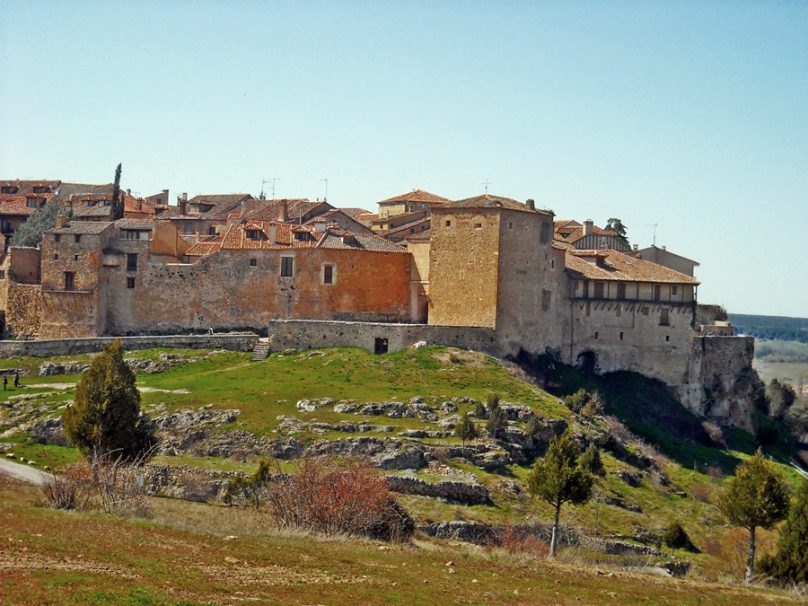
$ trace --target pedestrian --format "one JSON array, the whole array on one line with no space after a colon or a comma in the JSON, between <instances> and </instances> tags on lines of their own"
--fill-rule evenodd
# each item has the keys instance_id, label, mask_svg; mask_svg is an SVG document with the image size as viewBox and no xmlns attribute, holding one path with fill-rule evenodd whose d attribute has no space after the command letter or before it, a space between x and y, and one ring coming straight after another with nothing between
<instances>
[{"instance_id":1,"label":"pedestrian","mask_svg":"<svg viewBox=\"0 0 808 606\"><path fill-rule=\"evenodd\" d=\"M208 334L212 336L214 333L213 327L211 325L209 328Z\"/></svg>"},{"instance_id":2,"label":"pedestrian","mask_svg":"<svg viewBox=\"0 0 808 606\"><path fill-rule=\"evenodd\" d=\"M20 386L20 378L19 371L15 369L14 378L14 387L16 388Z\"/></svg>"},{"instance_id":3,"label":"pedestrian","mask_svg":"<svg viewBox=\"0 0 808 606\"><path fill-rule=\"evenodd\" d=\"M3 376L3 390L6 391L7 389L8 381L8 377L5 373Z\"/></svg>"}]
</instances>

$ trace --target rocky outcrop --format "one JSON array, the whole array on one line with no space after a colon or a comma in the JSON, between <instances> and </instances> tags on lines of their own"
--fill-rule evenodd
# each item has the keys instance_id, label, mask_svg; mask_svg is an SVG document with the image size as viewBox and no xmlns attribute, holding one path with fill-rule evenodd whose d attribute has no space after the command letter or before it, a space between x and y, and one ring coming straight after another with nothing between
<instances>
[{"instance_id":1,"label":"rocky outcrop","mask_svg":"<svg viewBox=\"0 0 808 606\"><path fill-rule=\"evenodd\" d=\"M400 493L437 498L448 502L466 505L488 504L492 503L488 490L483 485L476 483L469 483L458 481L450 481L428 482L411 476L387 476L386 482L390 490Z\"/></svg>"}]
</instances>

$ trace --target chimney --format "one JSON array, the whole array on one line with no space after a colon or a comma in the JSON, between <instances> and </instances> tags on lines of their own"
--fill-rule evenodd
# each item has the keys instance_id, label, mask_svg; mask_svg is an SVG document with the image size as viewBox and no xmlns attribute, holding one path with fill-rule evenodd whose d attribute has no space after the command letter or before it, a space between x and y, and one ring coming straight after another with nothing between
<instances>
[{"instance_id":1,"label":"chimney","mask_svg":"<svg viewBox=\"0 0 808 606\"><path fill-rule=\"evenodd\" d=\"M277 243L277 226L275 223L271 223L269 227L269 243L273 245Z\"/></svg>"},{"instance_id":2,"label":"chimney","mask_svg":"<svg viewBox=\"0 0 808 606\"><path fill-rule=\"evenodd\" d=\"M288 222L288 199L282 199L279 206L278 221L283 222Z\"/></svg>"},{"instance_id":3,"label":"chimney","mask_svg":"<svg viewBox=\"0 0 808 606\"><path fill-rule=\"evenodd\" d=\"M126 189L126 194L129 196L131 196L131 189L129 188Z\"/></svg>"},{"instance_id":4,"label":"chimney","mask_svg":"<svg viewBox=\"0 0 808 606\"><path fill-rule=\"evenodd\" d=\"M635 243L633 246L633 251L637 252L638 250L638 244Z\"/></svg>"},{"instance_id":5,"label":"chimney","mask_svg":"<svg viewBox=\"0 0 808 606\"><path fill-rule=\"evenodd\" d=\"M593 232L593 221L590 219L588 219L584 221L583 228L583 234L584 236L591 235Z\"/></svg>"},{"instance_id":6,"label":"chimney","mask_svg":"<svg viewBox=\"0 0 808 606\"><path fill-rule=\"evenodd\" d=\"M663 251L666 250L666 245L662 245L661 248Z\"/></svg>"},{"instance_id":7,"label":"chimney","mask_svg":"<svg viewBox=\"0 0 808 606\"><path fill-rule=\"evenodd\" d=\"M527 199L526 204L529 210L535 210L535 203L534 199Z\"/></svg>"},{"instance_id":8,"label":"chimney","mask_svg":"<svg viewBox=\"0 0 808 606\"><path fill-rule=\"evenodd\" d=\"M178 197L178 201L179 213L181 215L186 215L187 193L183 192L181 197Z\"/></svg>"},{"instance_id":9,"label":"chimney","mask_svg":"<svg viewBox=\"0 0 808 606\"><path fill-rule=\"evenodd\" d=\"M325 232L326 230L326 221L323 219L317 219L314 223L314 229L316 233L321 234Z\"/></svg>"},{"instance_id":10,"label":"chimney","mask_svg":"<svg viewBox=\"0 0 808 606\"><path fill-rule=\"evenodd\" d=\"M55 224L55 228L60 228L64 227L66 223L66 219L64 215L60 212L59 212L56 217Z\"/></svg>"}]
</instances>

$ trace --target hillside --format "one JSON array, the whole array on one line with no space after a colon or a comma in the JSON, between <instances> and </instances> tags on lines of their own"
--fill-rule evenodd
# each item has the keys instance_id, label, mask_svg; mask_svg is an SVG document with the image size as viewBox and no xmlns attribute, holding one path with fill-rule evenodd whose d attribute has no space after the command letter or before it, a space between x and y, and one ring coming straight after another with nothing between
<instances>
[{"instance_id":1,"label":"hillside","mask_svg":"<svg viewBox=\"0 0 808 606\"><path fill-rule=\"evenodd\" d=\"M258 456L272 456L284 471L294 471L302 456L364 457L383 472L419 525L419 551L393 548L402 566L434 557L428 578L440 584L445 560L464 558L463 585L471 583L471 574L483 584L460 601L478 603L522 589L546 587L552 596L553 585L565 585L564 600L578 592L597 602L595 591L616 592L629 603L640 598L616 582L588 574L582 585L575 570L542 564L542 572L553 584L537 581L534 560L504 555L502 544L461 548L442 539L467 540L474 529L527 525L541 535L551 517L549 507L528 496L523 483L532 463L553 436L569 426L580 440L600 445L606 471L590 504L563 509L562 520L569 530L565 557L577 566L605 566L613 570L655 569L674 562L690 564L689 578L708 581L732 580L742 568L743 537L725 526L713 502L727 474L756 448L753 438L744 432L719 428L711 433L660 385L627 372L594 379L560 367L549 385L556 395L539 388L524 369L475 353L435 346L378 356L350 349L279 353L255 364L243 353L147 350L126 355L137 372L145 410L154 420L164 442L146 479L155 494L194 500L154 499L156 516L151 522L116 522L97 514L68 514L32 507L34 493L7 485L3 491L16 494L13 509L19 520L41 527L63 516L72 529L62 548L65 554L85 553L81 536L106 533L113 524L133 525L161 537L173 537L177 528L202 530L217 536L271 533L245 545L233 543L236 560L275 562L268 556L248 556L250 548L268 555L279 549L333 554L302 561L337 578L359 574L355 567L339 564L347 547L331 540L313 547L307 539L272 535L267 521L221 506L221 486L232 474L253 472ZM0 408L0 450L20 460L57 468L80 457L65 441L55 420L73 395L75 382L90 356L64 358L2 360L0 369L18 368L24 373L22 389L3 392ZM471 411L497 393L509 419L507 431L496 439L484 437L463 446L451 430L461 414ZM557 397L580 387L604 393L607 415L589 421L572 414ZM701 553L657 548L660 531L675 519L681 521ZM398 578L386 564L370 562L381 555L372 544L361 544L355 560L385 579ZM704 603L737 603L736 589L697 590ZM198 552L198 545L214 539L186 533L165 543ZM482 581L496 571L508 580L507 590ZM103 583L97 587L125 603L127 592ZM531 436L524 432L531 414L539 417L540 432ZM80 574L76 586L93 587L97 576ZM228 566L210 562L212 579L225 574ZM136 569L152 555L137 564L110 563L113 569ZM21 583L30 590L42 576L28 575ZM771 544L771 534L761 533L761 552ZM167 596L156 586L152 603L160 603ZM53 595L71 596L70 581ZM673 589L660 584L658 603ZM795 484L798 474L784 464L784 470ZM5 532L17 526L4 514ZM398 583L421 582L404 574ZM413 601L384 595L384 601Z\"/></svg>"},{"instance_id":2,"label":"hillside","mask_svg":"<svg viewBox=\"0 0 808 606\"><path fill-rule=\"evenodd\" d=\"M749 335L760 339L792 341L808 344L808 319L776 316L737 314L729 313L729 319L741 334Z\"/></svg>"}]
</instances>

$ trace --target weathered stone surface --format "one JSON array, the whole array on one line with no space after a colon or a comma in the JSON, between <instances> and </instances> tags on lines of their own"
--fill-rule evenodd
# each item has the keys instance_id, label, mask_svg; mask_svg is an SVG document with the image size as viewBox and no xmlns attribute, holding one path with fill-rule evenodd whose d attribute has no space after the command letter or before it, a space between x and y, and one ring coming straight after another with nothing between
<instances>
[{"instance_id":1,"label":"weathered stone surface","mask_svg":"<svg viewBox=\"0 0 808 606\"><path fill-rule=\"evenodd\" d=\"M372 460L374 464L382 469L394 470L407 469L412 469L416 470L425 467L427 463L424 455L424 451L418 448L398 448L394 450L390 450L375 456Z\"/></svg>"},{"instance_id":2,"label":"weathered stone surface","mask_svg":"<svg viewBox=\"0 0 808 606\"><path fill-rule=\"evenodd\" d=\"M311 399L313 400L305 399L299 400L296 404L297 409L304 412L314 412L318 409L333 404L334 400L330 398L321 398L319 399Z\"/></svg>"},{"instance_id":3,"label":"weathered stone surface","mask_svg":"<svg viewBox=\"0 0 808 606\"><path fill-rule=\"evenodd\" d=\"M70 361L57 363L55 362L45 362L40 366L38 374L41 376L70 375L82 374L88 369L90 365L86 363Z\"/></svg>"},{"instance_id":4,"label":"weathered stone surface","mask_svg":"<svg viewBox=\"0 0 808 606\"><path fill-rule=\"evenodd\" d=\"M61 418L50 418L35 423L29 427L27 431L31 438L38 443L43 444L66 446L72 445L69 440L65 435L63 429Z\"/></svg>"},{"instance_id":5,"label":"weathered stone surface","mask_svg":"<svg viewBox=\"0 0 808 606\"><path fill-rule=\"evenodd\" d=\"M491 500L487 489L482 484L456 481L427 482L414 477L404 476L387 476L386 481L389 488L393 491L408 494L438 498L446 501L465 505L490 504Z\"/></svg>"},{"instance_id":6,"label":"weathered stone surface","mask_svg":"<svg viewBox=\"0 0 808 606\"><path fill-rule=\"evenodd\" d=\"M451 401L447 401L442 403L439 410L441 414L446 415L453 414L458 411L458 407Z\"/></svg>"},{"instance_id":7,"label":"weathered stone surface","mask_svg":"<svg viewBox=\"0 0 808 606\"><path fill-rule=\"evenodd\" d=\"M235 422L241 413L239 409L227 409L223 410L209 408L197 410L187 409L161 414L153 418L156 429L163 431L170 430L182 430L214 427Z\"/></svg>"}]
</instances>

